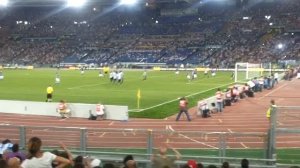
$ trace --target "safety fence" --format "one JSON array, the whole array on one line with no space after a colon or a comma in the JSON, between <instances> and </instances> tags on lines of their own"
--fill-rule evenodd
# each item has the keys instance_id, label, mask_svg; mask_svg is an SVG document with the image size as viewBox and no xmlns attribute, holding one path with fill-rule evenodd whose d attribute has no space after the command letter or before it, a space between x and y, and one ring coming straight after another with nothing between
<instances>
[{"instance_id":1,"label":"safety fence","mask_svg":"<svg viewBox=\"0 0 300 168\"><path fill-rule=\"evenodd\" d=\"M42 139L44 149L51 150L59 148L59 142L64 142L74 154L85 155L89 155L101 159L103 163L113 161L120 162L125 155L130 154L134 155L141 167L150 167L150 159L159 147L166 145L177 150L182 154L181 159L177 162L178 166L186 162L186 160L193 159L206 165L210 164L221 165L225 160L232 165L240 165L242 158L247 158L250 162L252 167L269 168L276 167L276 159L267 158L268 146L268 134L264 133L211 132L193 131L174 131L170 128L165 130L127 129L98 129L67 127L52 127L30 126L16 126L5 124L0 126L0 135L15 142L19 142L21 148L24 149L29 138L37 136ZM171 150L168 155L175 156Z\"/></svg>"},{"instance_id":2,"label":"safety fence","mask_svg":"<svg viewBox=\"0 0 300 168\"><path fill-rule=\"evenodd\" d=\"M300 165L300 121L300 106L280 106L278 107L273 107L271 114L271 118L269 135L269 145L267 155L269 159L276 159L280 163L279 166L288 165Z\"/></svg>"}]
</instances>

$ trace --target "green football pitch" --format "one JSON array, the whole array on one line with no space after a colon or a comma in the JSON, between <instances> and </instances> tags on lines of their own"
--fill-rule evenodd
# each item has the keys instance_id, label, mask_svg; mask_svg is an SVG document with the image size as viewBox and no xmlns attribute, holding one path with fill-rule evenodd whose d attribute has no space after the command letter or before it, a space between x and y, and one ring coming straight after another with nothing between
<instances>
[{"instance_id":1,"label":"green football pitch","mask_svg":"<svg viewBox=\"0 0 300 168\"><path fill-rule=\"evenodd\" d=\"M186 96L190 99L191 105L201 98L213 95L218 87L222 87L233 82L230 76L231 72L217 72L217 76L208 78L204 76L203 72L198 72L198 78L190 82L186 78L188 71L182 71L177 75L172 71L147 71L147 80L142 80L142 75L143 71L124 71L124 84L110 83L108 75L99 78L97 70L87 70L82 75L79 70L67 70L45 69L23 70L11 70L3 69L4 79L0 81L0 91L1 89L0 99L11 100L42 101L46 101L46 88L51 84L54 88L53 101L57 102L62 99L68 102L79 103L95 103L100 102L104 104L115 105L124 105L129 107L129 111L137 111L137 93L140 88L141 96L139 109L146 113L132 114L134 117L139 117L162 118L172 114L172 102L177 102L178 97ZM157 117L152 113L153 116L147 116L146 112L153 109L161 111L170 111ZM60 73L61 83L55 85L55 79L56 73ZM177 112L177 107L175 104L175 108L173 112Z\"/></svg>"}]
</instances>

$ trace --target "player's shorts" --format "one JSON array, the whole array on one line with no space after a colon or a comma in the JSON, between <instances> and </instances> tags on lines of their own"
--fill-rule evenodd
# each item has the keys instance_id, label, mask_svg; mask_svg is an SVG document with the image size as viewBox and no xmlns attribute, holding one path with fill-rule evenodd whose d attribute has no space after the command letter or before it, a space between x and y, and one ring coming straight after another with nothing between
<instances>
[{"instance_id":1,"label":"player's shorts","mask_svg":"<svg viewBox=\"0 0 300 168\"><path fill-rule=\"evenodd\" d=\"M52 99L52 94L47 94L47 98L50 99Z\"/></svg>"}]
</instances>

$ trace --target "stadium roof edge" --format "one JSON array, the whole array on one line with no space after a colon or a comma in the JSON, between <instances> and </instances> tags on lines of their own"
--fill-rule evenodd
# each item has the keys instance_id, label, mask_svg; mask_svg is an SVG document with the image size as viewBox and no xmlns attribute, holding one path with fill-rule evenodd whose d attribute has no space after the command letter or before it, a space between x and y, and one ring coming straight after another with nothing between
<instances>
[{"instance_id":1,"label":"stadium roof edge","mask_svg":"<svg viewBox=\"0 0 300 168\"><path fill-rule=\"evenodd\" d=\"M64 4L66 0L9 0L9 2L11 5L12 6L57 6L62 5ZM90 4L94 4L111 5L119 2L119 0L87 0L87 3ZM190 2L195 0L156 0L155 3L168 3L185 2ZM149 2L149 0L140 0L140 3L144 3Z\"/></svg>"}]
</instances>

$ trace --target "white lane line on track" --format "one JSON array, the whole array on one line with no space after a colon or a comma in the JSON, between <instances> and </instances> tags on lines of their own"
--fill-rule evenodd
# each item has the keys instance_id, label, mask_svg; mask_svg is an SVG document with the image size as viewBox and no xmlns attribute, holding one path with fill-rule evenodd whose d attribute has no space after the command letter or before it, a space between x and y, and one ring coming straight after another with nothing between
<instances>
[{"instance_id":1,"label":"white lane line on track","mask_svg":"<svg viewBox=\"0 0 300 168\"><path fill-rule=\"evenodd\" d=\"M257 99L260 100L264 98L275 92L284 87L288 85L286 84L283 85L277 88L266 94L259 98Z\"/></svg>"},{"instance_id":2,"label":"white lane line on track","mask_svg":"<svg viewBox=\"0 0 300 168\"><path fill-rule=\"evenodd\" d=\"M284 124L278 121L277 120L277 124L281 126L284 125Z\"/></svg>"},{"instance_id":3,"label":"white lane line on track","mask_svg":"<svg viewBox=\"0 0 300 168\"><path fill-rule=\"evenodd\" d=\"M107 133L105 132L103 132L99 137L105 137L103 136Z\"/></svg>"},{"instance_id":4,"label":"white lane line on track","mask_svg":"<svg viewBox=\"0 0 300 168\"><path fill-rule=\"evenodd\" d=\"M10 123L8 122L4 122L0 124L1 125L10 125Z\"/></svg>"},{"instance_id":5,"label":"white lane line on track","mask_svg":"<svg viewBox=\"0 0 300 168\"><path fill-rule=\"evenodd\" d=\"M219 122L222 123L223 123L222 119L218 119Z\"/></svg>"},{"instance_id":6,"label":"white lane line on track","mask_svg":"<svg viewBox=\"0 0 300 168\"><path fill-rule=\"evenodd\" d=\"M226 129L228 130L228 132L232 133L234 132L230 129Z\"/></svg>"},{"instance_id":7,"label":"white lane line on track","mask_svg":"<svg viewBox=\"0 0 300 168\"><path fill-rule=\"evenodd\" d=\"M192 141L203 145L211 148L218 149L217 147L204 143L191 138L182 134L179 134L179 136L181 136L187 139ZM175 132L175 131L170 124L169 126L168 124L168 129L174 132ZM206 134L206 138L207 140L207 136ZM167 140L168 142L168 139Z\"/></svg>"},{"instance_id":8,"label":"white lane line on track","mask_svg":"<svg viewBox=\"0 0 300 168\"><path fill-rule=\"evenodd\" d=\"M114 124L114 121L112 121L112 122L108 124L110 126Z\"/></svg>"},{"instance_id":9,"label":"white lane line on track","mask_svg":"<svg viewBox=\"0 0 300 168\"><path fill-rule=\"evenodd\" d=\"M174 132L176 131L170 126L172 125L169 125L169 129Z\"/></svg>"},{"instance_id":10,"label":"white lane line on track","mask_svg":"<svg viewBox=\"0 0 300 168\"><path fill-rule=\"evenodd\" d=\"M204 143L191 138L185 135L181 134L178 134L181 136L187 139L192 141L203 145L214 149L219 149L217 147Z\"/></svg>"},{"instance_id":11,"label":"white lane line on track","mask_svg":"<svg viewBox=\"0 0 300 168\"><path fill-rule=\"evenodd\" d=\"M242 142L239 143L243 146L243 147L247 149L248 147Z\"/></svg>"}]
</instances>

